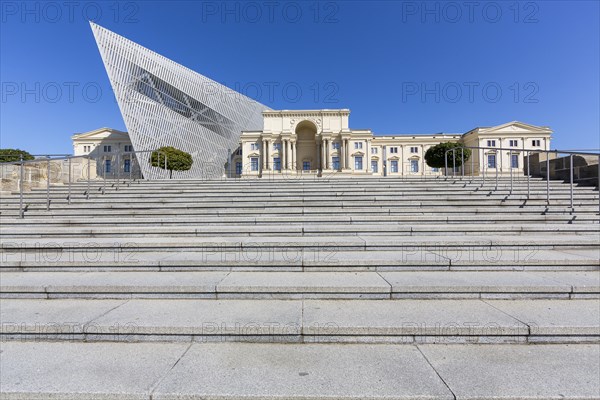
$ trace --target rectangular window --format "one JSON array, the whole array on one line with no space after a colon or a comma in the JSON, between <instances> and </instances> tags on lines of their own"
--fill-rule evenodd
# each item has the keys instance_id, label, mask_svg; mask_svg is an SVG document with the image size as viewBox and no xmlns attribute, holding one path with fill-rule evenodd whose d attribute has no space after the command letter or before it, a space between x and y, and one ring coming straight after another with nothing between
<instances>
[{"instance_id":1,"label":"rectangular window","mask_svg":"<svg viewBox=\"0 0 600 400\"><path fill-rule=\"evenodd\" d=\"M355 159L355 170L362 170L363 168L363 157L361 156L356 156Z\"/></svg>"},{"instance_id":2,"label":"rectangular window","mask_svg":"<svg viewBox=\"0 0 600 400\"><path fill-rule=\"evenodd\" d=\"M250 148L251 146L251 150L256 151L260 149L260 145L257 143L251 143Z\"/></svg>"},{"instance_id":3,"label":"rectangular window","mask_svg":"<svg viewBox=\"0 0 600 400\"><path fill-rule=\"evenodd\" d=\"M105 160L105 173L110 173L111 171L111 160Z\"/></svg>"},{"instance_id":4,"label":"rectangular window","mask_svg":"<svg viewBox=\"0 0 600 400\"><path fill-rule=\"evenodd\" d=\"M277 157L273 159L273 167L275 171L281 171L281 158Z\"/></svg>"},{"instance_id":5,"label":"rectangular window","mask_svg":"<svg viewBox=\"0 0 600 400\"><path fill-rule=\"evenodd\" d=\"M432 167L431 170L433 172L439 172L439 168L435 167Z\"/></svg>"},{"instance_id":6,"label":"rectangular window","mask_svg":"<svg viewBox=\"0 0 600 400\"><path fill-rule=\"evenodd\" d=\"M310 171L311 169L311 165L310 161L303 161L303 171Z\"/></svg>"},{"instance_id":7,"label":"rectangular window","mask_svg":"<svg viewBox=\"0 0 600 400\"><path fill-rule=\"evenodd\" d=\"M540 147L541 145L541 141L539 140L532 140L532 146L536 147Z\"/></svg>"},{"instance_id":8,"label":"rectangular window","mask_svg":"<svg viewBox=\"0 0 600 400\"><path fill-rule=\"evenodd\" d=\"M335 156L333 157L332 158L332 166L334 170L339 170L340 168L340 158Z\"/></svg>"},{"instance_id":9,"label":"rectangular window","mask_svg":"<svg viewBox=\"0 0 600 400\"><path fill-rule=\"evenodd\" d=\"M494 140L487 140L487 147L495 147L496 145L496 141Z\"/></svg>"},{"instance_id":10,"label":"rectangular window","mask_svg":"<svg viewBox=\"0 0 600 400\"><path fill-rule=\"evenodd\" d=\"M390 147L390 153L392 153L397 154L398 152L398 147Z\"/></svg>"},{"instance_id":11,"label":"rectangular window","mask_svg":"<svg viewBox=\"0 0 600 400\"><path fill-rule=\"evenodd\" d=\"M251 160L251 171L258 171L259 169L259 158L257 157L251 157L250 162Z\"/></svg>"},{"instance_id":12,"label":"rectangular window","mask_svg":"<svg viewBox=\"0 0 600 400\"><path fill-rule=\"evenodd\" d=\"M411 147L410 149L410 153L418 153L418 147Z\"/></svg>"},{"instance_id":13,"label":"rectangular window","mask_svg":"<svg viewBox=\"0 0 600 400\"><path fill-rule=\"evenodd\" d=\"M511 168L519 168L519 155L517 154L512 154L511 157Z\"/></svg>"},{"instance_id":14,"label":"rectangular window","mask_svg":"<svg viewBox=\"0 0 600 400\"><path fill-rule=\"evenodd\" d=\"M235 169L236 175L241 175L242 173L242 162L238 161L235 165Z\"/></svg>"},{"instance_id":15,"label":"rectangular window","mask_svg":"<svg viewBox=\"0 0 600 400\"><path fill-rule=\"evenodd\" d=\"M398 171L398 161L396 160L392 160L390 163L390 171L393 173L397 173Z\"/></svg>"},{"instance_id":16,"label":"rectangular window","mask_svg":"<svg viewBox=\"0 0 600 400\"><path fill-rule=\"evenodd\" d=\"M273 150L281 150L281 143L274 143L273 146Z\"/></svg>"},{"instance_id":17,"label":"rectangular window","mask_svg":"<svg viewBox=\"0 0 600 400\"><path fill-rule=\"evenodd\" d=\"M124 171L125 173L129 173L131 170L131 160L127 159L125 160L124 161Z\"/></svg>"},{"instance_id":18,"label":"rectangular window","mask_svg":"<svg viewBox=\"0 0 600 400\"><path fill-rule=\"evenodd\" d=\"M374 160L372 160L371 163L371 169L373 173L377 173L378 171L378 162Z\"/></svg>"},{"instance_id":19,"label":"rectangular window","mask_svg":"<svg viewBox=\"0 0 600 400\"><path fill-rule=\"evenodd\" d=\"M361 142L355 142L354 144L354 148L357 149L362 149L363 147L363 143Z\"/></svg>"},{"instance_id":20,"label":"rectangular window","mask_svg":"<svg viewBox=\"0 0 600 400\"><path fill-rule=\"evenodd\" d=\"M125 145L124 147L124 151L127 152L133 152L133 146L131 145Z\"/></svg>"},{"instance_id":21,"label":"rectangular window","mask_svg":"<svg viewBox=\"0 0 600 400\"><path fill-rule=\"evenodd\" d=\"M378 148L376 147L372 147L371 150L371 154L378 154Z\"/></svg>"},{"instance_id":22,"label":"rectangular window","mask_svg":"<svg viewBox=\"0 0 600 400\"><path fill-rule=\"evenodd\" d=\"M487 164L488 168L496 168L496 155L494 154L488 154L487 159Z\"/></svg>"},{"instance_id":23,"label":"rectangular window","mask_svg":"<svg viewBox=\"0 0 600 400\"><path fill-rule=\"evenodd\" d=\"M111 151L111 145L105 145L104 144L103 149L105 153L110 153Z\"/></svg>"},{"instance_id":24,"label":"rectangular window","mask_svg":"<svg viewBox=\"0 0 600 400\"><path fill-rule=\"evenodd\" d=\"M420 172L419 171L419 160L410 160L410 164L411 172L416 173Z\"/></svg>"},{"instance_id":25,"label":"rectangular window","mask_svg":"<svg viewBox=\"0 0 600 400\"><path fill-rule=\"evenodd\" d=\"M332 142L332 148L335 149L340 149L340 142Z\"/></svg>"},{"instance_id":26,"label":"rectangular window","mask_svg":"<svg viewBox=\"0 0 600 400\"><path fill-rule=\"evenodd\" d=\"M518 147L518 140L510 140L509 142L509 146L512 147Z\"/></svg>"}]
</instances>

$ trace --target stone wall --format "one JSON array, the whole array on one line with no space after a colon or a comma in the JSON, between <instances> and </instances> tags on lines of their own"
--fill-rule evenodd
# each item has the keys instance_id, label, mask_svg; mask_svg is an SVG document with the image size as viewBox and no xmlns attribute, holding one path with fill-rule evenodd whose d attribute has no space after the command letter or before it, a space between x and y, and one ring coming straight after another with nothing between
<instances>
[{"instance_id":1,"label":"stone wall","mask_svg":"<svg viewBox=\"0 0 600 400\"><path fill-rule=\"evenodd\" d=\"M541 177L545 178L547 174L546 167L547 169L546 159L550 158L550 180L561 180L565 182L570 182L570 156L558 157L553 153L538 153L531 154L529 163L531 171L531 176ZM584 186L598 186L598 156L591 156L573 155L573 182ZM527 174L527 161L525 156L525 174Z\"/></svg>"},{"instance_id":2,"label":"stone wall","mask_svg":"<svg viewBox=\"0 0 600 400\"><path fill-rule=\"evenodd\" d=\"M23 189L26 191L37 188L46 188L48 183L48 162L44 160L27 161L23 166ZM1 185L0 190L6 192L14 192L20 190L20 164L18 163L5 163L0 166ZM69 180L69 160L50 160L49 179L51 185L62 184L68 184ZM73 158L70 165L72 182L88 179L88 160L85 158ZM90 179L97 179L96 168L96 161L91 159L90 168Z\"/></svg>"}]
</instances>

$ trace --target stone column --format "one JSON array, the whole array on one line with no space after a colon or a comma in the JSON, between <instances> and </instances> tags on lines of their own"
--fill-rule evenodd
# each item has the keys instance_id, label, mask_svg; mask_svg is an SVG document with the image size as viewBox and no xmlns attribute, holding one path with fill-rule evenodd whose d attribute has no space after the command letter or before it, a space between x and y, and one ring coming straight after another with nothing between
<instances>
[{"instance_id":1,"label":"stone column","mask_svg":"<svg viewBox=\"0 0 600 400\"><path fill-rule=\"evenodd\" d=\"M262 169L266 169L266 140L262 140L261 143L261 154L262 158L261 162L262 166Z\"/></svg>"},{"instance_id":2,"label":"stone column","mask_svg":"<svg viewBox=\"0 0 600 400\"><path fill-rule=\"evenodd\" d=\"M291 169L290 152L290 141L289 139L285 141L285 155L286 153L285 160L285 169L287 170Z\"/></svg>"},{"instance_id":3,"label":"stone column","mask_svg":"<svg viewBox=\"0 0 600 400\"><path fill-rule=\"evenodd\" d=\"M296 170L297 166L296 165L296 144L295 142L291 142L290 144L291 150L291 160L292 164L291 168L292 170Z\"/></svg>"},{"instance_id":4,"label":"stone column","mask_svg":"<svg viewBox=\"0 0 600 400\"><path fill-rule=\"evenodd\" d=\"M326 161L325 166L326 164L326 169L330 169L330 163L329 146L329 140L326 140L325 143L325 155Z\"/></svg>"},{"instance_id":5,"label":"stone column","mask_svg":"<svg viewBox=\"0 0 600 400\"><path fill-rule=\"evenodd\" d=\"M405 164L404 166L405 160L404 147L402 144L400 147L400 155L399 166L401 175L404 176L405 170ZM409 165L408 167L410 167Z\"/></svg>"},{"instance_id":6,"label":"stone column","mask_svg":"<svg viewBox=\"0 0 600 400\"><path fill-rule=\"evenodd\" d=\"M346 164L344 168L349 169L350 161L349 159L350 157L349 141L350 140L346 139L345 152L346 150L345 159Z\"/></svg>"},{"instance_id":7,"label":"stone column","mask_svg":"<svg viewBox=\"0 0 600 400\"><path fill-rule=\"evenodd\" d=\"M370 161L371 155L371 149L370 151L371 141L369 140L367 140L366 145L366 158L365 156L366 162L366 167L365 169L367 173L371 172L371 165Z\"/></svg>"},{"instance_id":8,"label":"stone column","mask_svg":"<svg viewBox=\"0 0 600 400\"><path fill-rule=\"evenodd\" d=\"M344 165L344 147L343 140L340 140L340 147L338 150L338 154L340 161L340 169L342 169Z\"/></svg>"},{"instance_id":9,"label":"stone column","mask_svg":"<svg viewBox=\"0 0 600 400\"><path fill-rule=\"evenodd\" d=\"M266 148L267 152L267 170L270 170L271 168L271 142L270 140L266 140L267 144Z\"/></svg>"},{"instance_id":10,"label":"stone column","mask_svg":"<svg viewBox=\"0 0 600 400\"><path fill-rule=\"evenodd\" d=\"M315 167L316 170L320 170L321 168L321 143L317 143L317 155L316 153L317 158L317 162Z\"/></svg>"},{"instance_id":11,"label":"stone column","mask_svg":"<svg viewBox=\"0 0 600 400\"><path fill-rule=\"evenodd\" d=\"M321 168L322 170L326 169L326 141L324 140L322 140L321 145Z\"/></svg>"}]
</instances>

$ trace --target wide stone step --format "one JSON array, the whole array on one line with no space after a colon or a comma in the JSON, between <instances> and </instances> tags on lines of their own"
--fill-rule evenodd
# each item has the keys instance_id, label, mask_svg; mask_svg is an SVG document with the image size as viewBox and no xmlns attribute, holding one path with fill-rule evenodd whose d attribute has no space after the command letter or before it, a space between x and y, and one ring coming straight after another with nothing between
<instances>
[{"instance_id":1,"label":"wide stone step","mask_svg":"<svg viewBox=\"0 0 600 400\"><path fill-rule=\"evenodd\" d=\"M523 299L527 298L540 299L600 299L600 274L596 272L528 272L516 271L494 272L458 272L446 271L404 272L175 272L89 272L83 273L61 272L3 272L0 284L0 296L4 298L87 298L91 299L112 298L180 298L239 299L474 299Z\"/></svg>"},{"instance_id":2,"label":"wide stone step","mask_svg":"<svg viewBox=\"0 0 600 400\"><path fill-rule=\"evenodd\" d=\"M559 232L563 234L600 234L600 224L549 224L531 223L522 225L504 224L498 223L490 225L476 224L447 224L443 226L427 224L419 225L409 225L397 223L372 225L368 224L339 225L335 224L326 225L302 223L290 223L286 224L250 225L207 225L201 224L182 227L178 226L167 227L169 237L188 236L254 236L287 236L291 237L306 236L327 236L331 235L344 236L369 235L410 236L443 236L492 234L528 235L540 232ZM87 228L81 227L57 227L22 226L14 227L0 228L0 237L5 238L36 237L116 237L162 237L166 234L165 230L155 226L123 226Z\"/></svg>"},{"instance_id":3,"label":"wide stone step","mask_svg":"<svg viewBox=\"0 0 600 400\"><path fill-rule=\"evenodd\" d=\"M443 204L450 206L476 205L479 203L489 205L511 205L515 204L530 205L546 205L548 200L545 194L531 195L528 199L526 194L516 194L487 192L475 194L461 194L450 196L441 193L423 194L416 196L405 196L397 194L372 196L367 195L357 196L316 197L298 196L274 197L263 198L255 196L251 193L243 197L239 197L205 196L189 197L143 194L139 199L128 195L120 197L112 193L97 194L88 198L82 195L71 195L71 204L69 204L67 195L51 195L49 200L57 206L86 207L91 208L110 205L117 206L133 206L139 203L140 206L151 206L164 204L178 206L193 206L214 207L222 205L245 208L260 204L273 207L286 205L303 206L326 206L331 207L347 205L363 206L378 203L385 205L419 205L436 206ZM573 196L574 204L599 205L598 195L586 195L577 193ZM552 193L550 197L550 205L570 204L570 197L569 192L563 193ZM46 205L47 199L45 195L38 197L24 196L23 203L35 206ZM0 202L0 207L6 209L19 206L20 201L19 197L11 197Z\"/></svg>"},{"instance_id":4,"label":"wide stone step","mask_svg":"<svg viewBox=\"0 0 600 400\"><path fill-rule=\"evenodd\" d=\"M183 226L196 224L213 225L253 225L297 223L331 223L331 214L324 215L288 215L274 216L270 215L256 216L188 216L184 217L174 216L169 218L144 216L115 218L109 215L104 217L100 216L90 217L85 216L66 218L61 217L45 218L28 217L23 219L17 218L2 218L2 227L31 227L43 225L49 227L75 227L84 226L88 227L107 226ZM544 215L543 214L499 214L494 215L486 214L470 215L394 215L383 214L363 215L336 215L335 225L352 224L395 223L428 224L467 224L475 222L479 224L512 223L540 223L544 222L557 223L600 223L600 219L593 215L566 215L554 214Z\"/></svg>"},{"instance_id":5,"label":"wide stone step","mask_svg":"<svg viewBox=\"0 0 600 400\"><path fill-rule=\"evenodd\" d=\"M224 270L273 271L357 271L416 270L430 269L439 270L534 270L599 270L600 258L597 235L536 235L535 240L524 236L492 236L475 238L466 235L442 237L424 236L416 238L407 236L384 237L362 236L296 237L292 238L278 237L263 238L251 237L137 238L133 239L103 238L8 239L1 242L2 270L47 270L51 271L70 270L90 270L201 271Z\"/></svg>"},{"instance_id":6,"label":"wide stone step","mask_svg":"<svg viewBox=\"0 0 600 400\"><path fill-rule=\"evenodd\" d=\"M249 300L134 299L130 300L30 299L0 299L2 323L0 337L4 340L140 341L235 341L278 342L415 343L600 343L600 302L596 300Z\"/></svg>"},{"instance_id":7,"label":"wide stone step","mask_svg":"<svg viewBox=\"0 0 600 400\"><path fill-rule=\"evenodd\" d=\"M552 215L571 216L575 219L579 216L587 216L598 221L598 209L594 207L577 207L574 213L570 207L556 206L531 206L522 208L518 207L504 208L493 207L485 208L447 208L431 209L410 207L406 208L395 208L379 207L367 208L363 207L332 209L313 207L259 208L249 209L245 208L181 209L159 208L138 209L82 210L65 209L48 211L40 209L25 210L25 219L32 218L87 218L91 219L120 216L127 217L179 218L196 217L236 216L245 217L267 218L286 216L329 216L336 217L373 215L374 216L439 216L440 218L470 216L487 216L502 215L516 217L522 215ZM1 212L0 220L13 220L18 218L19 209Z\"/></svg>"},{"instance_id":8,"label":"wide stone step","mask_svg":"<svg viewBox=\"0 0 600 400\"><path fill-rule=\"evenodd\" d=\"M52 398L74 398L128 400L198 400L213 399L228 400L251 399L278 400L284 399L415 400L490 399L501 393L504 399L596 399L600 397L599 368L600 346L583 344L522 346L518 345L435 345L335 344L188 343L96 343L3 342L0 362L0 397L7 399L45 400Z\"/></svg>"},{"instance_id":9,"label":"wide stone step","mask_svg":"<svg viewBox=\"0 0 600 400\"><path fill-rule=\"evenodd\" d=\"M45 207L37 209L25 207L24 214L24 219L39 219L43 218L64 219L72 219L139 218L168 219L207 218L228 217L255 218L304 217L320 217L333 216L332 224L338 217L343 220L347 217L375 217L384 218L389 216L414 218L419 216L436 217L442 220L449 218L476 218L480 216L484 217L488 220L493 220L493 216L497 215L502 216L497 220L520 220L520 216L542 217L547 215L552 216L570 216L574 221L580 217L593 221L600 221L597 207L577 207L573 210L569 207L557 206L551 207L541 206L521 207L511 207L467 208L453 208L375 207L371 209L364 207L351 207L331 209L324 207L303 207L231 208L190 208L172 209L159 207L155 208L87 209L55 209L51 207L48 212ZM10 223L19 218L19 208L12 210L0 212L0 221Z\"/></svg>"},{"instance_id":10,"label":"wide stone step","mask_svg":"<svg viewBox=\"0 0 600 400\"><path fill-rule=\"evenodd\" d=\"M498 190L483 188L453 190L455 189L419 190L403 191L397 190L342 191L320 192L310 192L289 190L285 191L265 192L252 191L247 193L248 197L239 198L239 192L223 192L219 191L193 192L142 190L131 191L123 189L106 190L104 195L91 190L89 201L99 200L108 196L124 200L131 199L149 200L146 196L166 200L183 199L188 200L217 199L225 202L248 201L252 199L259 201L288 200L296 200L300 199L313 200L355 199L359 200L378 199L382 200L403 198L412 199L425 198L435 196L452 199L489 197L490 198L500 198L510 194L510 198L525 199L547 198L546 188L536 188L528 190L519 186L511 191L503 188ZM88 191L77 188L70 190L50 190L50 197L58 199L65 198L69 195L73 198L81 199ZM573 194L575 198L597 199L598 195L597 191L589 190L574 190ZM24 198L38 201L45 200L48 194L44 191L24 192ZM550 197L570 198L570 188L551 189ZM2 203L13 203L19 200L19 196L15 195L4 197Z\"/></svg>"},{"instance_id":11,"label":"wide stone step","mask_svg":"<svg viewBox=\"0 0 600 400\"><path fill-rule=\"evenodd\" d=\"M477 237L455 235L447 237L431 236L421 236L417 238L406 236L393 237L368 235L362 236L295 237L291 239L286 237L250 237L246 236L212 237L184 237L172 238L166 235L160 238L138 237L130 240L104 237L71 239L67 238L30 238L8 239L0 241L0 253L8 255L15 255L22 251L33 251L48 250L56 252L95 249L99 250L110 249L129 252L160 251L172 250L223 253L230 250L262 250L275 250L279 253L307 250L333 251L337 255L342 255L344 251L390 250L402 251L395 256L400 257L411 252L427 254L443 251L455 251L460 255L466 255L468 250L475 249L490 253L494 251L512 249L530 252L552 249L593 249L598 256L598 235L554 234L550 233L535 235L535 242L528 236L482 235Z\"/></svg>"}]
</instances>

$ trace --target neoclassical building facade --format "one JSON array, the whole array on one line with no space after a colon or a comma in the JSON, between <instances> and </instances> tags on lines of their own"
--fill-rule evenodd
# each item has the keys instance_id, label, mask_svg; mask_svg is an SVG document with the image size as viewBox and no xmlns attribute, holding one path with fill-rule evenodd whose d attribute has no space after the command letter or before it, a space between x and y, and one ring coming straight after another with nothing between
<instances>
[{"instance_id":1,"label":"neoclassical building facade","mask_svg":"<svg viewBox=\"0 0 600 400\"><path fill-rule=\"evenodd\" d=\"M231 159L224 169L226 176L238 178L286 175L308 175L325 176L333 174L347 174L361 176L413 176L442 175L445 171L430 167L425 163L424 154L430 147L443 142L460 142L466 146L487 148L473 151L472 157L465 164L465 175L496 174L524 173L524 157L528 151L549 150L552 131L547 127L536 126L515 121L492 127L479 127L462 134L376 135L369 129L350 129L349 124L350 109L332 110L267 110L263 112L263 130L241 132L239 147L231 150ZM72 136L75 156L91 154L97 158L100 167L98 174L115 172L115 168L123 169L118 174L130 172L127 157L121 157L123 161L117 164L115 154L135 151L127 133L127 132L104 128Z\"/></svg>"},{"instance_id":2,"label":"neoclassical building facade","mask_svg":"<svg viewBox=\"0 0 600 400\"><path fill-rule=\"evenodd\" d=\"M460 142L469 147L487 147L488 149L474 150L471 159L465 165L465 174L480 175L484 170L490 173L523 173L523 160L528 150L549 150L552 131L548 128L531 125L515 121L492 127L479 127L462 134L375 135L369 129L350 129L349 124L350 109L332 110L271 110L263 112L264 124L263 131L242 131L239 148L233 153L228 175L235 177L251 177L282 174L305 174L322 175L332 173L385 176L424 175L441 175L443 171L430 167L425 163L424 154L430 147L443 142Z\"/></svg>"}]
</instances>

